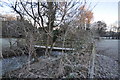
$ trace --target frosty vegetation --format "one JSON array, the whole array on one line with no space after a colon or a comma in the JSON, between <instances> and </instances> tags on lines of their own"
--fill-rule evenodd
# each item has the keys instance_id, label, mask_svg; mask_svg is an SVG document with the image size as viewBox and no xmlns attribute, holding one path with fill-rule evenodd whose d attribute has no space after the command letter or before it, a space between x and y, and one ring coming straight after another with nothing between
<instances>
[{"instance_id":1,"label":"frosty vegetation","mask_svg":"<svg viewBox=\"0 0 120 80\"><path fill-rule=\"evenodd\" d=\"M92 55L92 51L94 44L94 36L95 32L90 29L90 24L93 18L93 14L92 11L93 7L91 7L89 3L85 1L81 2L72 1L68 2L40 2L39 0L35 2L31 1L27 1L17 0L15 2L7 3L6 1L5 5L8 6L13 9L14 12L18 15L17 18L13 16L7 16L3 22L3 33L5 34L1 35L8 38L17 38L16 42L18 46L12 46L15 44L12 44L10 40L10 47L6 49L3 49L3 52L1 57L4 58L12 56L16 56L27 55L28 59L26 60L27 64L26 63L23 67L16 70L5 73L3 77L7 77L11 78L15 77L20 78L89 78L90 73L89 73ZM55 47L60 47L61 49L61 54L57 56L53 55L52 53L54 49L52 48ZM40 49L35 47L35 45L45 46L45 49ZM69 48L74 49L70 51L64 50L62 50L62 48Z\"/></svg>"}]
</instances>

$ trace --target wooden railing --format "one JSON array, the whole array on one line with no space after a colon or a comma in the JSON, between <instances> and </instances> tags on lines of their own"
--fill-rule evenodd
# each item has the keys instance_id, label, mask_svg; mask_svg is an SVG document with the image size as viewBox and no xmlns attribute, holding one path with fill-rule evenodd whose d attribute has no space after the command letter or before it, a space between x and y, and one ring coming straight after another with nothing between
<instances>
[{"instance_id":1,"label":"wooden railing","mask_svg":"<svg viewBox=\"0 0 120 80\"><path fill-rule=\"evenodd\" d=\"M92 53L90 57L89 67L88 76L90 78L94 78L95 72L94 73L95 65L95 58L96 50L95 43L94 41L92 49Z\"/></svg>"}]
</instances>

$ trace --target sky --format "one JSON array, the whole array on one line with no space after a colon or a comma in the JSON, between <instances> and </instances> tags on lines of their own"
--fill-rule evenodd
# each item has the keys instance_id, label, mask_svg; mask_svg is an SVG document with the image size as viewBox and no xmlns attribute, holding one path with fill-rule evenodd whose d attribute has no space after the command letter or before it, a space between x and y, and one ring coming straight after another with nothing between
<instances>
[{"instance_id":1,"label":"sky","mask_svg":"<svg viewBox=\"0 0 120 80\"><path fill-rule=\"evenodd\" d=\"M93 10L94 16L94 21L92 22L96 21L100 21L98 20L103 21L106 23L107 23L108 27L109 26L116 23L118 20L118 2L112 1L114 2L110 1L112 2L107 2L103 1L105 2L98 2L98 3L97 5L96 6ZM97 2L95 2L95 3L92 4L96 4Z\"/></svg>"},{"instance_id":2,"label":"sky","mask_svg":"<svg viewBox=\"0 0 120 80\"><path fill-rule=\"evenodd\" d=\"M85 0L89 2L91 1L92 3L91 7L92 6L96 5L93 10L93 11L94 15L93 13L94 17L93 22L99 21L103 21L109 26L116 23L118 20L118 1L120 0ZM7 12L8 14L10 10L10 8L4 7L5 8L0 8L0 15L2 13L3 14ZM0 4L2 4L1 2Z\"/></svg>"}]
</instances>

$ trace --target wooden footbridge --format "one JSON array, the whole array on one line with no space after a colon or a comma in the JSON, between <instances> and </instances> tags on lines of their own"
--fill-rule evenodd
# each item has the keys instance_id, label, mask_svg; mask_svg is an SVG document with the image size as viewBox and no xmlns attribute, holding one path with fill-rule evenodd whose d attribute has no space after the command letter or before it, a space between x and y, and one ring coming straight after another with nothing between
<instances>
[{"instance_id":1,"label":"wooden footbridge","mask_svg":"<svg viewBox=\"0 0 120 80\"><path fill-rule=\"evenodd\" d=\"M55 51L63 51L61 50L66 51L72 51L76 49L71 48L65 48L57 47L53 47L52 50ZM35 48L46 49L46 46L35 45ZM51 47L48 47L49 50Z\"/></svg>"}]
</instances>

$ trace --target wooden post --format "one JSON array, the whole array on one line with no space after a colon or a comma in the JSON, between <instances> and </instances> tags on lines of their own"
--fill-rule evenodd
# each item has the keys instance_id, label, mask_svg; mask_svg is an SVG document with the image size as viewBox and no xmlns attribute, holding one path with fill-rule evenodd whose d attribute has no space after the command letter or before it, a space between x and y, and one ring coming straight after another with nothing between
<instances>
[{"instance_id":1,"label":"wooden post","mask_svg":"<svg viewBox=\"0 0 120 80\"><path fill-rule=\"evenodd\" d=\"M0 47L0 79L2 79L2 57L3 59L2 52L2 40L0 40L0 44L1 42ZM0 38L2 38L2 20L0 20Z\"/></svg>"},{"instance_id":2,"label":"wooden post","mask_svg":"<svg viewBox=\"0 0 120 80\"><path fill-rule=\"evenodd\" d=\"M88 77L92 79L94 78L94 73L95 75L94 71L95 65L94 66L95 60L95 56L96 52L95 47L95 43L91 44L93 45L91 57L90 62L89 74Z\"/></svg>"}]
</instances>

